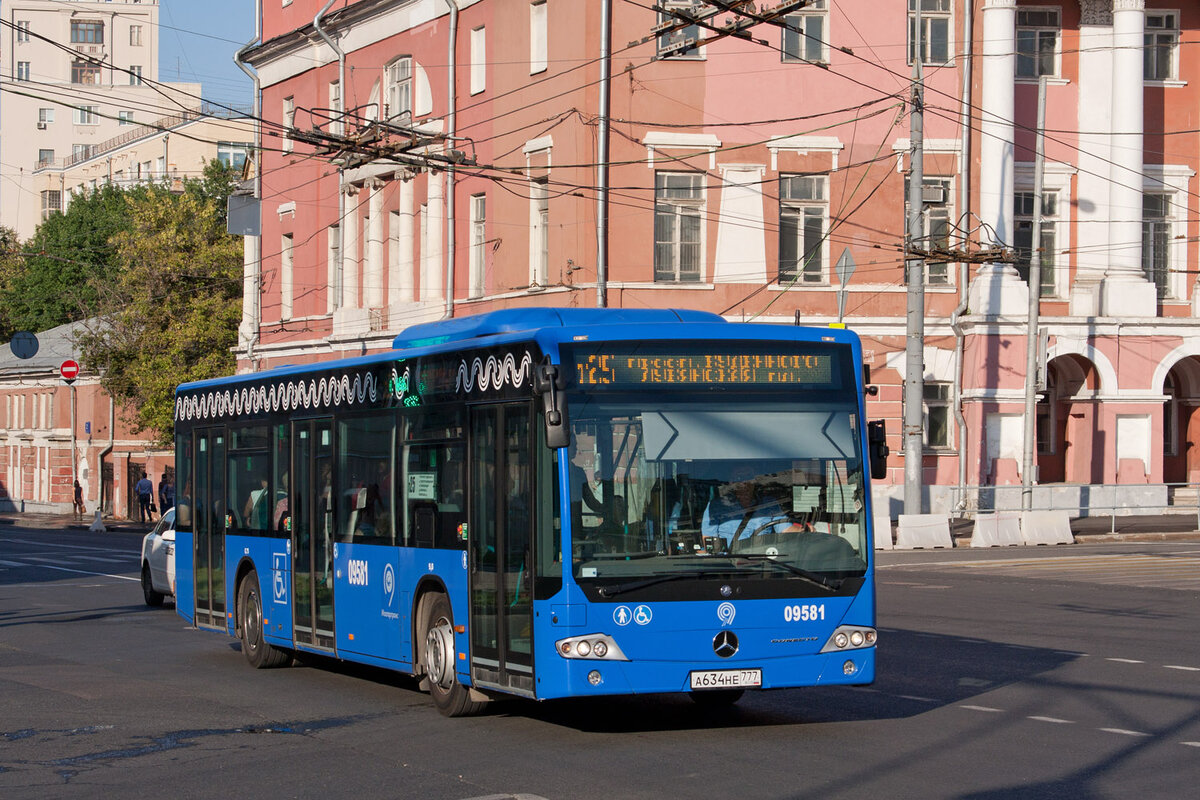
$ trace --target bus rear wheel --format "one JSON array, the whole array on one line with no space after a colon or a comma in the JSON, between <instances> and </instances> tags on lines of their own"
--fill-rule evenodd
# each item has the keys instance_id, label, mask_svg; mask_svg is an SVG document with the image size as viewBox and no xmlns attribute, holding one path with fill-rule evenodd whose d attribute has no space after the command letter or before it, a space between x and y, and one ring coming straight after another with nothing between
<instances>
[{"instance_id":1,"label":"bus rear wheel","mask_svg":"<svg viewBox=\"0 0 1200 800\"><path fill-rule=\"evenodd\" d=\"M256 571L252 570L244 576L240 586L238 597L239 626L243 652L249 664L256 669L279 667L288 664L292 658L289 653L266 642L264 638L263 619L258 577Z\"/></svg>"},{"instance_id":2,"label":"bus rear wheel","mask_svg":"<svg viewBox=\"0 0 1200 800\"><path fill-rule=\"evenodd\" d=\"M437 709L446 717L470 716L478 713L486 703L471 699L470 690L458 682L455 672L455 637L450 602L444 594L437 593L427 596L424 605L425 638L424 645L424 667L431 696Z\"/></svg>"}]
</instances>

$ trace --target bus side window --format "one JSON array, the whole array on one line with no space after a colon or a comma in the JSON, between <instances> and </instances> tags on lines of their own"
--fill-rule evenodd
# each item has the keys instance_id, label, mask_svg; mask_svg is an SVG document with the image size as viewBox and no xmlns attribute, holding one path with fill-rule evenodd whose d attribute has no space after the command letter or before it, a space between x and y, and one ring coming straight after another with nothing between
<instances>
[{"instance_id":1,"label":"bus side window","mask_svg":"<svg viewBox=\"0 0 1200 800\"><path fill-rule=\"evenodd\" d=\"M409 526L410 546L449 549L464 549L466 545L462 526L466 518L464 497L465 477L465 447L458 442L409 446L404 490Z\"/></svg>"}]
</instances>

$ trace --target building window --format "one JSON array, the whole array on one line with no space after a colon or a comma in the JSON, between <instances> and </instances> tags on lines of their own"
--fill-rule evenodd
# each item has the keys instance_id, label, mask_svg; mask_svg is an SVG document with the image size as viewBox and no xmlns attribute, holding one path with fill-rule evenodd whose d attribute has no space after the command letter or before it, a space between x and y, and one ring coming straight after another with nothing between
<instances>
[{"instance_id":1,"label":"building window","mask_svg":"<svg viewBox=\"0 0 1200 800\"><path fill-rule=\"evenodd\" d=\"M218 142L217 149L217 159L226 166L240 172L247 159L252 145L244 142Z\"/></svg>"},{"instance_id":2,"label":"building window","mask_svg":"<svg viewBox=\"0 0 1200 800\"><path fill-rule=\"evenodd\" d=\"M139 65L131 65L129 68L129 85L136 86L143 85L142 74L143 76L143 67Z\"/></svg>"},{"instance_id":3,"label":"building window","mask_svg":"<svg viewBox=\"0 0 1200 800\"><path fill-rule=\"evenodd\" d=\"M472 29L470 37L470 94L476 94L483 92L486 87L486 31L484 27Z\"/></svg>"},{"instance_id":4,"label":"building window","mask_svg":"<svg viewBox=\"0 0 1200 800\"><path fill-rule=\"evenodd\" d=\"M18 61L16 67L16 81L27 82L31 80L31 62L27 61Z\"/></svg>"},{"instance_id":5,"label":"building window","mask_svg":"<svg viewBox=\"0 0 1200 800\"><path fill-rule=\"evenodd\" d=\"M90 157L91 151L91 145L85 144L72 144L72 158L78 161Z\"/></svg>"},{"instance_id":6,"label":"building window","mask_svg":"<svg viewBox=\"0 0 1200 800\"><path fill-rule=\"evenodd\" d=\"M926 178L923 183L924 214L922 240L914 244L917 249L928 251L948 251L950 246L951 186L951 178ZM927 259L925 266L925 283L929 285L950 285L950 262L935 261ZM909 207L907 202L908 192L908 181L906 177L905 184L905 221L908 217Z\"/></svg>"},{"instance_id":7,"label":"building window","mask_svg":"<svg viewBox=\"0 0 1200 800\"><path fill-rule=\"evenodd\" d=\"M470 215L469 296L473 298L483 296L485 289L485 253L486 231L486 194L477 194L470 197Z\"/></svg>"},{"instance_id":8,"label":"building window","mask_svg":"<svg viewBox=\"0 0 1200 800\"><path fill-rule=\"evenodd\" d=\"M389 64L386 69L386 117L390 119L406 115L411 119L413 106L412 101L412 58L406 56L398 58Z\"/></svg>"},{"instance_id":9,"label":"building window","mask_svg":"<svg viewBox=\"0 0 1200 800\"><path fill-rule=\"evenodd\" d=\"M131 110L119 110L118 113L119 124L123 126L135 124L133 118L134 112Z\"/></svg>"},{"instance_id":10,"label":"building window","mask_svg":"<svg viewBox=\"0 0 1200 800\"><path fill-rule=\"evenodd\" d=\"M280 321L286 321L292 319L293 307L293 234L283 234L281 244L280 281Z\"/></svg>"},{"instance_id":11,"label":"building window","mask_svg":"<svg viewBox=\"0 0 1200 800\"><path fill-rule=\"evenodd\" d=\"M1042 221L1040 235L1040 258L1041 264L1040 297L1054 297L1056 290L1055 261L1057 233L1058 192L1043 192ZM1016 191L1014 195L1014 248L1017 261L1015 266L1024 281L1028 284L1033 248L1033 238L1035 196L1033 192Z\"/></svg>"},{"instance_id":12,"label":"building window","mask_svg":"<svg viewBox=\"0 0 1200 800\"><path fill-rule=\"evenodd\" d=\"M1176 52L1179 39L1178 18L1177 13L1160 13L1147 10L1145 20L1144 79L1148 81L1164 81L1176 79Z\"/></svg>"},{"instance_id":13,"label":"building window","mask_svg":"<svg viewBox=\"0 0 1200 800\"><path fill-rule=\"evenodd\" d=\"M74 124L79 125L94 125L98 124L98 106L92 105L78 106L74 109L73 118Z\"/></svg>"},{"instance_id":14,"label":"building window","mask_svg":"<svg viewBox=\"0 0 1200 800\"><path fill-rule=\"evenodd\" d=\"M104 26L102 21L72 20L70 24L70 43L75 44L104 44Z\"/></svg>"},{"instance_id":15,"label":"building window","mask_svg":"<svg viewBox=\"0 0 1200 800\"><path fill-rule=\"evenodd\" d=\"M328 86L328 97L329 131L332 135L341 136L344 132L344 110L342 102L340 81L331 81Z\"/></svg>"},{"instance_id":16,"label":"building window","mask_svg":"<svg viewBox=\"0 0 1200 800\"><path fill-rule=\"evenodd\" d=\"M43 107L39 109L38 122L44 124L50 124L54 122L55 118L55 109L52 107Z\"/></svg>"},{"instance_id":17,"label":"building window","mask_svg":"<svg viewBox=\"0 0 1200 800\"><path fill-rule=\"evenodd\" d=\"M951 436L951 415L952 387L950 383L928 381L923 384L924 446L928 448L946 449L953 446Z\"/></svg>"},{"instance_id":18,"label":"building window","mask_svg":"<svg viewBox=\"0 0 1200 800\"><path fill-rule=\"evenodd\" d=\"M292 131L295 125L295 106L294 97L287 97L283 99L282 117L283 131L283 139L281 148L284 153L289 153L293 151Z\"/></svg>"},{"instance_id":19,"label":"building window","mask_svg":"<svg viewBox=\"0 0 1200 800\"><path fill-rule=\"evenodd\" d=\"M951 0L920 0L920 44L923 64L945 64L950 60ZM908 0L908 64L913 63L917 39L917 0Z\"/></svg>"},{"instance_id":20,"label":"building window","mask_svg":"<svg viewBox=\"0 0 1200 800\"><path fill-rule=\"evenodd\" d=\"M30 42L30 21L26 20L20 20L16 22L16 42Z\"/></svg>"},{"instance_id":21,"label":"building window","mask_svg":"<svg viewBox=\"0 0 1200 800\"><path fill-rule=\"evenodd\" d=\"M54 149L39 149L38 161L39 165L47 165L54 161L55 157L55 153Z\"/></svg>"},{"instance_id":22,"label":"building window","mask_svg":"<svg viewBox=\"0 0 1200 800\"><path fill-rule=\"evenodd\" d=\"M702 219L704 211L703 173L657 173L655 177L655 249L654 256L655 280L666 282L697 282L701 280L703 262Z\"/></svg>"},{"instance_id":23,"label":"building window","mask_svg":"<svg viewBox=\"0 0 1200 800\"><path fill-rule=\"evenodd\" d=\"M805 8L803 13L790 14L785 17L786 26L783 30L782 51L782 59L786 62L828 63L829 59L826 38L826 30L828 15L826 0L816 0Z\"/></svg>"},{"instance_id":24,"label":"building window","mask_svg":"<svg viewBox=\"0 0 1200 800\"><path fill-rule=\"evenodd\" d=\"M690 41L692 45L684 49L674 49L661 57L668 58L702 58L702 53L700 48L701 36L700 26L692 23L658 35L657 47L660 53L668 48L677 47L683 43ZM688 15L696 15L702 11L702 4L694 0L665 0L663 8ZM659 12L659 23L681 23L680 18L669 13Z\"/></svg>"},{"instance_id":25,"label":"building window","mask_svg":"<svg viewBox=\"0 0 1200 800\"><path fill-rule=\"evenodd\" d=\"M530 281L532 286L546 286L548 282L549 234L549 190L547 177L532 179L530 183L531 197L531 270Z\"/></svg>"},{"instance_id":26,"label":"building window","mask_svg":"<svg viewBox=\"0 0 1200 800\"><path fill-rule=\"evenodd\" d=\"M51 214L61 212L61 192L58 190L46 190L41 192L41 219L46 220Z\"/></svg>"},{"instance_id":27,"label":"building window","mask_svg":"<svg viewBox=\"0 0 1200 800\"><path fill-rule=\"evenodd\" d=\"M129 31L129 46L142 46L142 25L131 25Z\"/></svg>"},{"instance_id":28,"label":"building window","mask_svg":"<svg viewBox=\"0 0 1200 800\"><path fill-rule=\"evenodd\" d=\"M547 4L546 0L530 3L530 75L547 70L548 60L548 23Z\"/></svg>"},{"instance_id":29,"label":"building window","mask_svg":"<svg viewBox=\"0 0 1200 800\"><path fill-rule=\"evenodd\" d=\"M1170 290L1169 270L1170 248L1172 237L1172 215L1170 195L1166 194L1146 193L1143 197L1143 214L1142 261L1146 278L1156 284L1159 299L1169 296Z\"/></svg>"},{"instance_id":30,"label":"building window","mask_svg":"<svg viewBox=\"0 0 1200 800\"><path fill-rule=\"evenodd\" d=\"M1055 9L1019 8L1017 12L1016 25L1016 77L1021 78L1033 78L1058 75L1057 52L1060 29L1059 11Z\"/></svg>"},{"instance_id":31,"label":"building window","mask_svg":"<svg viewBox=\"0 0 1200 800\"><path fill-rule=\"evenodd\" d=\"M823 284L827 282L824 267L824 233L827 208L825 175L784 175L779 180L780 213L779 224L780 235L778 279L781 284Z\"/></svg>"},{"instance_id":32,"label":"building window","mask_svg":"<svg viewBox=\"0 0 1200 800\"><path fill-rule=\"evenodd\" d=\"M83 85L96 85L100 83L100 75L101 69L99 64L95 62L83 60L74 60L72 63L71 74L71 80L72 84Z\"/></svg>"}]
</instances>

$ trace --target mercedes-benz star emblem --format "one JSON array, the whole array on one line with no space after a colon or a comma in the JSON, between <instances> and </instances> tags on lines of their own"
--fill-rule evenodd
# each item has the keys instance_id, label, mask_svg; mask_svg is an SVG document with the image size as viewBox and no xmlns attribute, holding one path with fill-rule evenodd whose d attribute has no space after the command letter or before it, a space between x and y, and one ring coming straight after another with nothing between
<instances>
[{"instance_id":1,"label":"mercedes-benz star emblem","mask_svg":"<svg viewBox=\"0 0 1200 800\"><path fill-rule=\"evenodd\" d=\"M732 596L733 592L731 586L727 585L722 585L719 590L719 593L724 597L728 597Z\"/></svg>"},{"instance_id":2,"label":"mercedes-benz star emblem","mask_svg":"<svg viewBox=\"0 0 1200 800\"><path fill-rule=\"evenodd\" d=\"M731 631L727 630L723 630L714 637L713 644L713 648L716 655L722 658L728 658L736 654L739 648L738 637Z\"/></svg>"}]
</instances>

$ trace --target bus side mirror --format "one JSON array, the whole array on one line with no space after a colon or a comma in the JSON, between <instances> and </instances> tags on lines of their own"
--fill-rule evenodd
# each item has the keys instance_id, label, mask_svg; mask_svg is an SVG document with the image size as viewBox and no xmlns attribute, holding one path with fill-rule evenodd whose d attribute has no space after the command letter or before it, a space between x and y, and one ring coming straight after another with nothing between
<instances>
[{"instance_id":1,"label":"bus side mirror","mask_svg":"<svg viewBox=\"0 0 1200 800\"><path fill-rule=\"evenodd\" d=\"M558 365L552 364L547 356L542 362L535 367L533 374L533 390L542 397L544 409L545 433L547 446L555 449L568 446L570 437L564 396L563 391L566 387L566 379Z\"/></svg>"},{"instance_id":2,"label":"bus side mirror","mask_svg":"<svg viewBox=\"0 0 1200 800\"><path fill-rule=\"evenodd\" d=\"M868 435L868 451L871 478L877 480L885 478L887 474L887 458L890 452L886 441L886 432L885 421L881 419L868 421L867 425Z\"/></svg>"}]
</instances>

